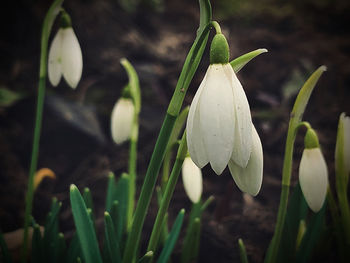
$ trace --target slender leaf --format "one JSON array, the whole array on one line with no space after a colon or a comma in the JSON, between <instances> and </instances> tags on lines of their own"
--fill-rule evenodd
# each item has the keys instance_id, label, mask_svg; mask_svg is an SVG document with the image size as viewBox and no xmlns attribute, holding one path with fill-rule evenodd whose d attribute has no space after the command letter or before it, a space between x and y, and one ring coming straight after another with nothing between
<instances>
[{"instance_id":1,"label":"slender leaf","mask_svg":"<svg viewBox=\"0 0 350 263\"><path fill-rule=\"evenodd\" d=\"M12 259L10 254L6 243L4 239L2 231L0 229L0 244L1 252L2 252L1 254L2 258L0 259L2 259L4 263L12 263Z\"/></svg>"},{"instance_id":2,"label":"slender leaf","mask_svg":"<svg viewBox=\"0 0 350 263\"><path fill-rule=\"evenodd\" d=\"M58 241L57 258L57 262L61 263L62 262L67 262L66 258L67 256L67 248L65 240L64 235L63 233L59 233L58 236Z\"/></svg>"},{"instance_id":3,"label":"slender leaf","mask_svg":"<svg viewBox=\"0 0 350 263\"><path fill-rule=\"evenodd\" d=\"M115 200L116 191L117 186L114 173L110 172L108 176L108 181L106 199L106 206L105 210L110 213L111 211L112 205L114 200Z\"/></svg>"},{"instance_id":4,"label":"slender leaf","mask_svg":"<svg viewBox=\"0 0 350 263\"><path fill-rule=\"evenodd\" d=\"M94 211L93 206L93 202L91 193L90 189L86 187L85 189L84 187L83 198L85 203L87 208L88 208L92 210L92 212Z\"/></svg>"},{"instance_id":5,"label":"slender leaf","mask_svg":"<svg viewBox=\"0 0 350 263\"><path fill-rule=\"evenodd\" d=\"M183 221L185 211L183 208L179 213L170 232L169 236L166 242L157 262L158 263L164 263L168 262L170 256L173 250L179 235Z\"/></svg>"},{"instance_id":6,"label":"slender leaf","mask_svg":"<svg viewBox=\"0 0 350 263\"><path fill-rule=\"evenodd\" d=\"M71 239L70 245L67 252L67 262L69 263L73 263L77 262L77 258L81 258L82 256L81 247L79 241L79 239L77 234L76 232L73 236L72 241Z\"/></svg>"},{"instance_id":7,"label":"slender leaf","mask_svg":"<svg viewBox=\"0 0 350 263\"><path fill-rule=\"evenodd\" d=\"M310 259L312 255L313 250L319 241L319 239L323 231L324 219L325 221L326 201L322 208L318 213L314 214L309 223L307 226L307 229L305 234L299 247L299 249L296 255L296 261L294 262L300 263L304 263L309 262Z\"/></svg>"},{"instance_id":8,"label":"slender leaf","mask_svg":"<svg viewBox=\"0 0 350 263\"><path fill-rule=\"evenodd\" d=\"M33 227L32 246L32 262L39 263L43 263L45 262L44 257L43 239L41 234L40 227L37 223Z\"/></svg>"},{"instance_id":9,"label":"slender leaf","mask_svg":"<svg viewBox=\"0 0 350 263\"><path fill-rule=\"evenodd\" d=\"M79 191L75 185L71 185L70 190L70 199L72 208L73 216L77 231L83 255L84 255L85 262L90 263L102 263L102 261L99 249L97 238L94 229L93 223L90 218L84 201Z\"/></svg>"},{"instance_id":10,"label":"slender leaf","mask_svg":"<svg viewBox=\"0 0 350 263\"><path fill-rule=\"evenodd\" d=\"M238 243L240 255L241 263L248 263L248 259L246 251L245 246L242 239L240 238L239 237Z\"/></svg>"},{"instance_id":11,"label":"slender leaf","mask_svg":"<svg viewBox=\"0 0 350 263\"><path fill-rule=\"evenodd\" d=\"M149 251L137 262L140 263L150 263L152 260L154 255L153 251Z\"/></svg>"},{"instance_id":12,"label":"slender leaf","mask_svg":"<svg viewBox=\"0 0 350 263\"><path fill-rule=\"evenodd\" d=\"M115 229L113 223L112 219L108 212L105 212L105 218L104 216L105 222L105 233L107 250L109 257L110 258L112 263L117 263L121 262L121 255L118 241Z\"/></svg>"},{"instance_id":13,"label":"slender leaf","mask_svg":"<svg viewBox=\"0 0 350 263\"><path fill-rule=\"evenodd\" d=\"M196 217L191 225L191 228L189 229L188 236L186 242L186 246L184 243L183 248L181 260L182 263L187 262L196 262L198 257L200 241L200 230L201 226L200 222L200 218Z\"/></svg>"},{"instance_id":14,"label":"slender leaf","mask_svg":"<svg viewBox=\"0 0 350 263\"><path fill-rule=\"evenodd\" d=\"M231 61L230 63L235 73L238 73L246 64L259 55L263 53L268 52L267 49L263 48L259 49L258 49L245 54Z\"/></svg>"},{"instance_id":15,"label":"slender leaf","mask_svg":"<svg viewBox=\"0 0 350 263\"><path fill-rule=\"evenodd\" d=\"M203 31L205 27L212 19L212 10L211 5L209 0L199 0L200 12L200 20L199 27L197 31L197 36Z\"/></svg>"}]
</instances>

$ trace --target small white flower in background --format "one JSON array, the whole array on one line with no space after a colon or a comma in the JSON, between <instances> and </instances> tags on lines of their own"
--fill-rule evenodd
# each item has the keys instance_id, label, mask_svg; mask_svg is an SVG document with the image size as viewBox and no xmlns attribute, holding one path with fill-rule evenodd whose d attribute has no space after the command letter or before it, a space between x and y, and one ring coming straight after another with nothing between
<instances>
[{"instance_id":1,"label":"small white flower in background","mask_svg":"<svg viewBox=\"0 0 350 263\"><path fill-rule=\"evenodd\" d=\"M111 131L113 140L118 144L120 144L129 139L131 135L133 120L135 112L135 108L132 99L128 98L120 98L115 105L112 111L111 122Z\"/></svg>"},{"instance_id":2,"label":"small white flower in background","mask_svg":"<svg viewBox=\"0 0 350 263\"><path fill-rule=\"evenodd\" d=\"M51 44L48 57L48 76L50 81L53 86L57 86L61 79L62 75L68 84L72 89L76 88L81 78L83 65L81 49L79 43L75 34L71 26L60 27ZM70 24L70 19L66 13L61 16L69 20L68 24Z\"/></svg>"},{"instance_id":3,"label":"small white flower in background","mask_svg":"<svg viewBox=\"0 0 350 263\"><path fill-rule=\"evenodd\" d=\"M316 133L310 127L306 133L305 140L305 148L303 152L299 167L299 180L302 191L308 205L314 212L318 212L322 207L325 200L327 191L328 183L328 171L326 163L321 151L319 147L318 140ZM306 141L309 140L309 143Z\"/></svg>"},{"instance_id":4,"label":"small white flower in background","mask_svg":"<svg viewBox=\"0 0 350 263\"><path fill-rule=\"evenodd\" d=\"M261 142L258 134L253 124L252 126L252 152L247 166L244 168L238 165L231 159L228 165L232 176L235 182L242 192L248 193L253 196L256 196L260 190L262 184L263 174L263 152Z\"/></svg>"},{"instance_id":5,"label":"small white flower in background","mask_svg":"<svg viewBox=\"0 0 350 263\"><path fill-rule=\"evenodd\" d=\"M189 198L193 203L195 203L199 202L202 194L203 183L202 180L202 175L201 171L195 164L192 160L190 156L186 157L183 163L182 170L182 178L184 186L185 191Z\"/></svg>"},{"instance_id":6,"label":"small white flower in background","mask_svg":"<svg viewBox=\"0 0 350 263\"><path fill-rule=\"evenodd\" d=\"M213 170L219 175L221 174L231 159L238 165L244 169L247 165L251 154L252 144L252 123L250 109L244 90L236 75L228 61L221 63L214 63L211 56L211 63L200 86L197 91L191 105L187 121L187 140L189 152L192 159L198 167L202 168L209 162ZM222 34L217 34L213 39L211 51L213 50L213 44L216 40L216 37L226 40ZM228 46L226 41L227 49L228 51Z\"/></svg>"}]
</instances>

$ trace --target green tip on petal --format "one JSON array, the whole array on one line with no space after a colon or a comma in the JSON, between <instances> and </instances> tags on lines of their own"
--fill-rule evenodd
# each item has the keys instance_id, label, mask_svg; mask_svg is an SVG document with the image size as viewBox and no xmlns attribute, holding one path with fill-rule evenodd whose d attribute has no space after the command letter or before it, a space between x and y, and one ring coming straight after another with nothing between
<instances>
[{"instance_id":1,"label":"green tip on petal","mask_svg":"<svg viewBox=\"0 0 350 263\"><path fill-rule=\"evenodd\" d=\"M304 138L304 144L306 149L320 148L319 143L318 137L314 129L310 128L308 128L306 134Z\"/></svg>"},{"instance_id":2,"label":"green tip on petal","mask_svg":"<svg viewBox=\"0 0 350 263\"><path fill-rule=\"evenodd\" d=\"M210 64L225 64L229 63L229 46L227 41L224 35L220 33L216 34L212 41L210 49Z\"/></svg>"}]
</instances>

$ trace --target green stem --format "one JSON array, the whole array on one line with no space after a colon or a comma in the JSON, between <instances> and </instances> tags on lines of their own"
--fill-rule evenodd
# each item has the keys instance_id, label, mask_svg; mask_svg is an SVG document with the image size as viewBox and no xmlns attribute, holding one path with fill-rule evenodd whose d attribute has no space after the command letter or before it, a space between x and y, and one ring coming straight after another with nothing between
<instances>
[{"instance_id":1,"label":"green stem","mask_svg":"<svg viewBox=\"0 0 350 263\"><path fill-rule=\"evenodd\" d=\"M131 137L130 140L129 161L129 168L128 166L129 174L129 190L128 195L127 223L127 227L128 231L131 228L133 212L134 212L134 206L136 187L136 177L137 157L137 153L138 131L139 127L138 120L138 115L139 114L135 113Z\"/></svg>"},{"instance_id":2,"label":"green stem","mask_svg":"<svg viewBox=\"0 0 350 263\"><path fill-rule=\"evenodd\" d=\"M216 32L216 34L221 34L222 33L221 28L218 22L216 21L211 21L211 25L215 28Z\"/></svg>"},{"instance_id":3,"label":"green stem","mask_svg":"<svg viewBox=\"0 0 350 263\"><path fill-rule=\"evenodd\" d=\"M155 251L161 233L163 221L169 206L170 201L173 195L174 190L180 174L183 162L185 158L187 153L187 149L186 136L184 131L181 141L180 147L179 147L175 163L170 176L163 195L160 207L157 214L156 218L151 235L148 246L147 251Z\"/></svg>"},{"instance_id":4,"label":"green stem","mask_svg":"<svg viewBox=\"0 0 350 263\"><path fill-rule=\"evenodd\" d=\"M25 200L26 204L25 208L24 225L24 230L22 247L21 252L21 262L25 262L27 258L28 248L28 228L30 223L30 219L32 211L34 191L34 175L37 168L39 148L40 136L42 124L42 119L44 102L46 81L47 69L47 56L48 42L53 22L59 12L60 8L62 4L63 0L56 0L51 6L46 15L43 24L41 39L40 67L39 72L38 94L36 112L34 133L32 150L30 167L29 171L28 186Z\"/></svg>"},{"instance_id":5,"label":"green stem","mask_svg":"<svg viewBox=\"0 0 350 263\"><path fill-rule=\"evenodd\" d=\"M123 258L123 262L126 263L133 262L138 246L140 238L142 228L144 221L149 205L156 181L164 155L169 138L176 120L176 116L173 116L167 113L161 129L153 152L151 158L142 187L138 202L136 208L132 224L131 231L127 239L126 245Z\"/></svg>"},{"instance_id":6,"label":"green stem","mask_svg":"<svg viewBox=\"0 0 350 263\"><path fill-rule=\"evenodd\" d=\"M321 66L315 71L305 83L298 95L295 102L291 115L288 130L285 151L283 166L282 177L282 185L280 201L275 230L271 245L270 250L266 259L267 262L276 262L276 260L281 239L287 210L289 192L290 182L292 172L292 168L294 145L295 140L298 128L301 126L301 120L306 107L312 92L318 80L322 74L326 70L326 66ZM302 125L306 125L306 123L302 122Z\"/></svg>"}]
</instances>

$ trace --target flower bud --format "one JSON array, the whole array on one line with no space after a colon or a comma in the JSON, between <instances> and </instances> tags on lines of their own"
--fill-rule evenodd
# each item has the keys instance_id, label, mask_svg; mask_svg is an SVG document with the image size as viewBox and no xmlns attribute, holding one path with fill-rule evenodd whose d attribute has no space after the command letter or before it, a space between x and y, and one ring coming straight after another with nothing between
<instances>
[{"instance_id":1,"label":"flower bud","mask_svg":"<svg viewBox=\"0 0 350 263\"><path fill-rule=\"evenodd\" d=\"M112 112L111 123L111 131L113 140L118 144L122 143L130 138L131 134L135 110L134 104L130 98L125 98L121 97L117 102L114 107Z\"/></svg>"},{"instance_id":2,"label":"flower bud","mask_svg":"<svg viewBox=\"0 0 350 263\"><path fill-rule=\"evenodd\" d=\"M299 179L301 188L304 196L308 205L314 212L318 212L322 208L326 195L328 184L328 172L326 163L321 151L319 147L317 147L318 143L317 136L313 129L308 129L307 133L305 137L305 148L303 152L299 168Z\"/></svg>"},{"instance_id":3,"label":"flower bud","mask_svg":"<svg viewBox=\"0 0 350 263\"><path fill-rule=\"evenodd\" d=\"M189 198L193 203L197 203L200 200L202 192L203 185L202 180L202 174L200 168L198 168L189 156L187 157L186 157L183 163L182 172L182 178L184 186L185 191Z\"/></svg>"}]
</instances>

